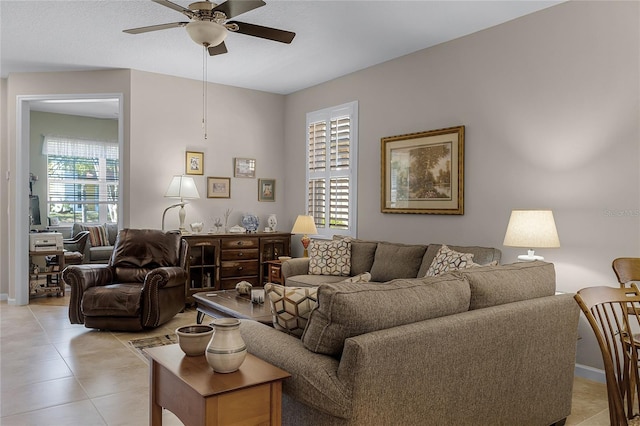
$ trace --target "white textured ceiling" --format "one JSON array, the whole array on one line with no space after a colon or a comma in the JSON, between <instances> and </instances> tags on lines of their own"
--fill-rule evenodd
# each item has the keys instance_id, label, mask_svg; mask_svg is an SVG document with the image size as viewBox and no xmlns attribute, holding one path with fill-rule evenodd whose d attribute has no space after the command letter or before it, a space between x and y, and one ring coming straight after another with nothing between
<instances>
[{"instance_id":1,"label":"white textured ceiling","mask_svg":"<svg viewBox=\"0 0 640 426\"><path fill-rule=\"evenodd\" d=\"M266 0L267 5L236 17L240 21L293 31L297 34L291 45L230 33L225 42L230 53L208 58L208 81L281 94L288 94L385 61L490 27L556 4L561 1L536 1L514 0L490 1L392 1ZM124 34L123 29L187 20L181 13L148 0L50 0L44 1L22 0L0 0L0 71L2 78L17 72L82 70L128 68L201 80L203 70L202 49L189 38L184 27L136 35ZM190 1L174 0L177 4L186 7Z\"/></svg>"}]
</instances>

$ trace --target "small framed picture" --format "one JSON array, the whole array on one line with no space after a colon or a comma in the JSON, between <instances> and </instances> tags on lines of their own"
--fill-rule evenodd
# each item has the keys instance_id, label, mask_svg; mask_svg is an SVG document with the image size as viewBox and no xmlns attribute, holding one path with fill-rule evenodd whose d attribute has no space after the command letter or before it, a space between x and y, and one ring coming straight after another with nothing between
<instances>
[{"instance_id":1,"label":"small framed picture","mask_svg":"<svg viewBox=\"0 0 640 426\"><path fill-rule=\"evenodd\" d=\"M230 198L230 188L231 178L227 177L207 177L207 198Z\"/></svg>"},{"instance_id":2,"label":"small framed picture","mask_svg":"<svg viewBox=\"0 0 640 426\"><path fill-rule=\"evenodd\" d=\"M259 189L258 192L258 201L272 202L275 201L276 181L275 179L259 179L258 182Z\"/></svg>"},{"instance_id":3,"label":"small framed picture","mask_svg":"<svg viewBox=\"0 0 640 426\"><path fill-rule=\"evenodd\" d=\"M190 175L203 175L204 167L204 152L195 152L187 151L186 155L185 174Z\"/></svg>"},{"instance_id":4,"label":"small framed picture","mask_svg":"<svg viewBox=\"0 0 640 426\"><path fill-rule=\"evenodd\" d=\"M247 158L234 158L235 165L234 166L234 177L238 177L255 178L256 160Z\"/></svg>"}]
</instances>

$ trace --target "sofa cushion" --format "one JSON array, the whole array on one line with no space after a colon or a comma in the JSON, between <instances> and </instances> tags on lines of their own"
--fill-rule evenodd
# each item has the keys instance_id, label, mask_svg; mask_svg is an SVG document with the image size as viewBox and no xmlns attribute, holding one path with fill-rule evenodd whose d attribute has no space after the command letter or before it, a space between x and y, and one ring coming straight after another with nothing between
<instances>
[{"instance_id":1,"label":"sofa cushion","mask_svg":"<svg viewBox=\"0 0 640 426\"><path fill-rule=\"evenodd\" d=\"M264 287L266 298L269 304L273 319L273 327L279 330L298 337L301 337L306 326L310 312L317 306L317 287L287 287L271 283L267 283Z\"/></svg>"},{"instance_id":2,"label":"sofa cushion","mask_svg":"<svg viewBox=\"0 0 640 426\"><path fill-rule=\"evenodd\" d=\"M474 255L474 262L480 265L485 265L495 261L500 262L501 258L501 252L499 249L493 248L474 246L462 246L448 245L449 248L461 253L469 253ZM417 277L424 277L432 262L442 245L443 244L429 244L421 263L420 269L417 274Z\"/></svg>"},{"instance_id":3,"label":"sofa cushion","mask_svg":"<svg viewBox=\"0 0 640 426\"><path fill-rule=\"evenodd\" d=\"M427 247L423 245L409 245L381 242L377 244L374 262L371 268L371 280L377 282L384 282L401 278L415 278L417 274Z\"/></svg>"},{"instance_id":4,"label":"sofa cushion","mask_svg":"<svg viewBox=\"0 0 640 426\"><path fill-rule=\"evenodd\" d=\"M354 283L324 284L318 288L318 306L311 314L302 338L305 347L314 352L334 356L341 355L345 339L362 334L437 317L455 314L468 310L470 295L469 285L464 279L450 275L445 276L410 280L396 280L382 284Z\"/></svg>"},{"instance_id":5,"label":"sofa cushion","mask_svg":"<svg viewBox=\"0 0 640 426\"><path fill-rule=\"evenodd\" d=\"M523 262L506 265L494 266L487 266L479 268L473 268L456 271L451 274L468 280L471 292L470 310L535 298L555 295L556 281L554 265L550 263L539 261L533 262Z\"/></svg>"},{"instance_id":6,"label":"sofa cushion","mask_svg":"<svg viewBox=\"0 0 640 426\"><path fill-rule=\"evenodd\" d=\"M371 280L371 275L368 271L364 273L353 276L341 281L338 282L342 283L361 283L370 282Z\"/></svg>"},{"instance_id":7,"label":"sofa cushion","mask_svg":"<svg viewBox=\"0 0 640 426\"><path fill-rule=\"evenodd\" d=\"M351 241L348 237L343 239L329 240L312 240L309 247L309 253L310 257L309 264L309 274L318 275L349 276L351 268Z\"/></svg>"},{"instance_id":8,"label":"sofa cushion","mask_svg":"<svg viewBox=\"0 0 640 426\"><path fill-rule=\"evenodd\" d=\"M469 253L462 253L449 249L446 245L442 245L432 262L426 273L426 276L437 276L443 273L460 269L464 269L474 265L473 258L474 255Z\"/></svg>"},{"instance_id":9,"label":"sofa cushion","mask_svg":"<svg viewBox=\"0 0 640 426\"><path fill-rule=\"evenodd\" d=\"M107 234L106 225L87 225L79 224L79 231L89 231L89 240L92 247L105 246L110 246L109 239Z\"/></svg>"}]
</instances>

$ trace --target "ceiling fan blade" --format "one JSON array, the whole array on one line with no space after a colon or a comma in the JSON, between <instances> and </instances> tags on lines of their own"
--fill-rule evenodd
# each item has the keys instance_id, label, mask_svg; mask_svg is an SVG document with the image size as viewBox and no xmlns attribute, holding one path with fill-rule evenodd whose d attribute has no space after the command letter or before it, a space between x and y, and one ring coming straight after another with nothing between
<instances>
[{"instance_id":1,"label":"ceiling fan blade","mask_svg":"<svg viewBox=\"0 0 640 426\"><path fill-rule=\"evenodd\" d=\"M248 35L289 44L291 43L296 34L293 32L247 23L235 21L231 21L227 24L236 24L239 28L236 32Z\"/></svg>"},{"instance_id":2,"label":"ceiling fan blade","mask_svg":"<svg viewBox=\"0 0 640 426\"><path fill-rule=\"evenodd\" d=\"M261 0L229 0L213 8L214 13L216 11L224 12L227 18L232 18L239 15L267 4Z\"/></svg>"},{"instance_id":3,"label":"ceiling fan blade","mask_svg":"<svg viewBox=\"0 0 640 426\"><path fill-rule=\"evenodd\" d=\"M189 22L176 22L174 23L162 24L142 27L124 30L122 31L129 34L138 34L148 32L161 30L186 26Z\"/></svg>"},{"instance_id":4,"label":"ceiling fan blade","mask_svg":"<svg viewBox=\"0 0 640 426\"><path fill-rule=\"evenodd\" d=\"M214 46L208 47L208 51L210 56L218 55L227 53L228 51L224 42L224 40L222 43L216 46Z\"/></svg>"},{"instance_id":5,"label":"ceiling fan blade","mask_svg":"<svg viewBox=\"0 0 640 426\"><path fill-rule=\"evenodd\" d=\"M189 18L193 18L195 16L194 12L190 10L172 2L167 0L152 0L152 1L182 13L189 17Z\"/></svg>"}]
</instances>

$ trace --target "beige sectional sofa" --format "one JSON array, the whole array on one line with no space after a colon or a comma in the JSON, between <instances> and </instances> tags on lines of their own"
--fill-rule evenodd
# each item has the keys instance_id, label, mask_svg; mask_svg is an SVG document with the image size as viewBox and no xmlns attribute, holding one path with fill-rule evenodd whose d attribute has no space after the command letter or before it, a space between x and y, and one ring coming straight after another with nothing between
<instances>
[{"instance_id":1,"label":"beige sectional sofa","mask_svg":"<svg viewBox=\"0 0 640 426\"><path fill-rule=\"evenodd\" d=\"M311 311L302 339L257 322L243 321L241 331L249 352L291 373L283 385L283 425L539 425L562 424L570 413L579 310L571 294L556 295L555 269L551 263L537 262L470 268L433 277L394 280L386 283L336 283L319 285L317 292L318 307Z\"/></svg>"}]
</instances>

